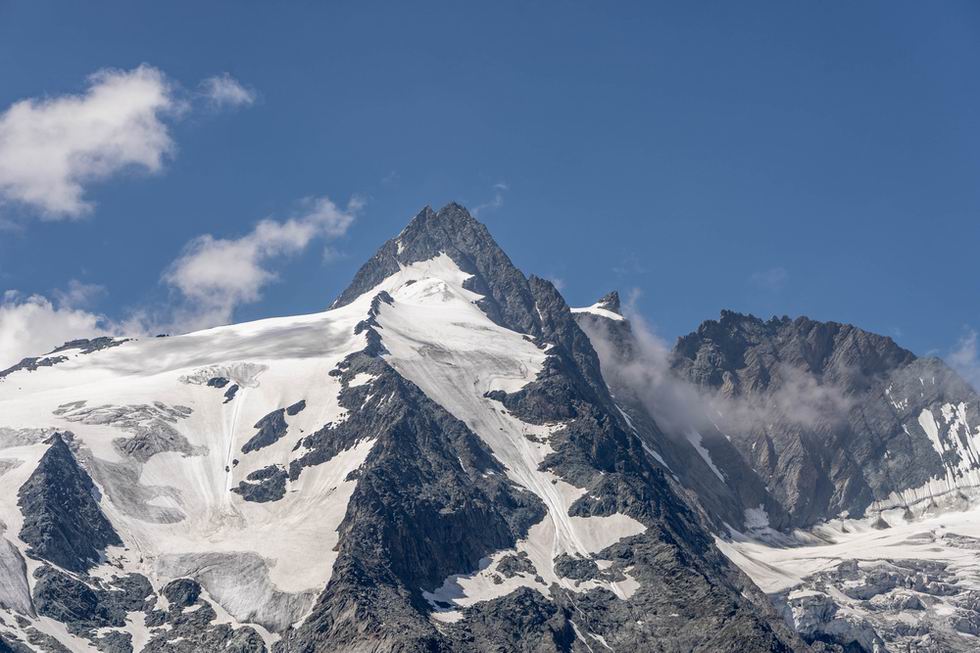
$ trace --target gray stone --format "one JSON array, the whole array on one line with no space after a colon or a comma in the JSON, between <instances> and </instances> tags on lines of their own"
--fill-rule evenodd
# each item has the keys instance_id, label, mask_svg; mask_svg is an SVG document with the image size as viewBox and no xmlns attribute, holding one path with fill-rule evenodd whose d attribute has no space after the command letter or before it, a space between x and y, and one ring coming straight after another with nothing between
<instances>
[{"instance_id":1,"label":"gray stone","mask_svg":"<svg viewBox=\"0 0 980 653\"><path fill-rule=\"evenodd\" d=\"M96 489L88 473L81 468L60 434L56 433L50 440L50 445L35 470L18 492L18 504L24 516L24 523L19 535L21 540L29 545L28 555L49 561L71 571L81 572L89 569L99 560L107 546L121 546L122 542L99 506Z\"/></svg>"}]
</instances>

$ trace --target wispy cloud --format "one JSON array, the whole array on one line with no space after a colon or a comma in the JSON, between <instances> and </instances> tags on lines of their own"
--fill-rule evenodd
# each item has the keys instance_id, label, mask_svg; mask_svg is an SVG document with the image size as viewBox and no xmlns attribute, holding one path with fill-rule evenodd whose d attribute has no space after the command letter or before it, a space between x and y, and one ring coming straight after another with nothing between
<instances>
[{"instance_id":1,"label":"wispy cloud","mask_svg":"<svg viewBox=\"0 0 980 653\"><path fill-rule=\"evenodd\" d=\"M980 345L978 345L978 333L972 329L968 329L961 338L954 349L947 357L947 362L965 379L976 389L980 392Z\"/></svg>"},{"instance_id":2,"label":"wispy cloud","mask_svg":"<svg viewBox=\"0 0 980 653\"><path fill-rule=\"evenodd\" d=\"M477 205L472 211L473 217L478 217L483 213L501 208L504 204L505 199L504 196L509 189L509 185L504 182L499 182L493 185L493 198L482 204Z\"/></svg>"},{"instance_id":3,"label":"wispy cloud","mask_svg":"<svg viewBox=\"0 0 980 653\"><path fill-rule=\"evenodd\" d=\"M762 271L758 271L749 276L749 283L760 290L773 293L781 291L787 284L789 280L789 274L785 268L781 267L775 267Z\"/></svg>"},{"instance_id":4,"label":"wispy cloud","mask_svg":"<svg viewBox=\"0 0 980 653\"><path fill-rule=\"evenodd\" d=\"M213 108L232 108L251 105L257 100L255 91L244 86L227 72L207 78L201 82L201 92Z\"/></svg>"},{"instance_id":5,"label":"wispy cloud","mask_svg":"<svg viewBox=\"0 0 980 653\"><path fill-rule=\"evenodd\" d=\"M260 300L264 288L278 278L271 265L274 260L300 253L314 240L331 241L345 234L362 208L364 203L358 198L351 199L343 209L326 197L304 199L299 214L283 221L263 219L248 233L237 238L218 238L210 234L199 236L188 243L181 254L164 273L162 281L179 293L180 301L173 317L171 329L182 331L204 328L229 322L238 306Z\"/></svg>"},{"instance_id":6,"label":"wispy cloud","mask_svg":"<svg viewBox=\"0 0 980 653\"><path fill-rule=\"evenodd\" d=\"M70 308L85 308L89 307L99 298L105 295L107 290L104 286L98 284L84 283L76 279L71 279L66 289L58 289L53 292L55 299L60 306Z\"/></svg>"},{"instance_id":7,"label":"wispy cloud","mask_svg":"<svg viewBox=\"0 0 980 653\"><path fill-rule=\"evenodd\" d=\"M630 394L642 403L668 433L680 434L692 428L702 432L709 432L717 426L735 431L746 431L775 423L788 423L808 426L829 418L843 418L851 408L852 402L840 387L818 383L813 377L788 366L778 366L773 369L771 392L765 396L732 396L713 389L697 387L674 371L671 346L656 334L637 309L639 293L633 290L624 305L623 313L629 319L637 346L625 352L603 323L585 323L586 331L601 360L603 372L617 396Z\"/></svg>"}]
</instances>

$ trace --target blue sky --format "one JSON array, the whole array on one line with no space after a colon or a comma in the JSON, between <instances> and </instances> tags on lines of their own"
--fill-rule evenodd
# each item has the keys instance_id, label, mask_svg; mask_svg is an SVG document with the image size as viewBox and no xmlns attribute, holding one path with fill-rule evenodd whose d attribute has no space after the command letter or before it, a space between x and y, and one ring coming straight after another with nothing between
<instances>
[{"instance_id":1,"label":"blue sky","mask_svg":"<svg viewBox=\"0 0 980 653\"><path fill-rule=\"evenodd\" d=\"M60 334L59 320L83 330L120 324L178 328L230 316L236 321L322 309L346 285L356 268L422 207L457 200L476 210L521 269L558 280L571 304L588 304L610 289L640 291L639 310L670 340L726 308L762 315L785 314L848 322L889 335L918 353L958 351L965 368L976 359L964 340L980 323L980 5L971 2L411 3L112 3L61 3L0 1L0 283L9 333L0 333L0 360ZM71 108L108 84L156 83L157 102L101 141ZM179 274L220 245L227 256L244 246L255 284L215 299L216 286L196 287ZM67 119L82 155L59 138L48 153L69 172L30 158L38 126ZM297 241L257 241L256 223L263 219L307 229ZM32 111L16 120L10 108L29 99ZM22 128L31 132L18 150L9 145Z\"/></svg>"}]
</instances>

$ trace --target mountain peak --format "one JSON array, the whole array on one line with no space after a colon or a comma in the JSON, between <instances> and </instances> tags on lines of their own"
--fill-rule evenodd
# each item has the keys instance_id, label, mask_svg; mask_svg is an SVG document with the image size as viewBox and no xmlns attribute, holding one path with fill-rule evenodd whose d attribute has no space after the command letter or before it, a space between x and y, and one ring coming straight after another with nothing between
<instances>
[{"instance_id":1,"label":"mountain peak","mask_svg":"<svg viewBox=\"0 0 980 653\"><path fill-rule=\"evenodd\" d=\"M601 297L597 302L597 306L618 314L621 314L621 300L618 291L614 290Z\"/></svg>"},{"instance_id":2,"label":"mountain peak","mask_svg":"<svg viewBox=\"0 0 980 653\"><path fill-rule=\"evenodd\" d=\"M395 240L411 240L424 233L434 230L443 230L448 226L466 229L485 228L479 221L475 219L465 207L454 200L436 211L429 204L423 207L402 231Z\"/></svg>"},{"instance_id":3,"label":"mountain peak","mask_svg":"<svg viewBox=\"0 0 980 653\"><path fill-rule=\"evenodd\" d=\"M869 332L849 324L830 321L822 322L804 316L773 318L766 321L754 316L723 310L718 320L706 320L693 332L679 338L674 349L674 367L682 370L696 382L716 386L722 385L725 374L751 377L751 382L739 384L743 387L767 387L777 368L790 366L806 373L835 379L850 391L865 387L871 378L880 376L916 360L916 356L895 343L890 337Z\"/></svg>"},{"instance_id":4,"label":"mountain peak","mask_svg":"<svg viewBox=\"0 0 980 653\"><path fill-rule=\"evenodd\" d=\"M426 205L396 237L386 242L369 261L362 266L348 287L330 307L335 308L348 304L406 266L445 254L465 273L472 275L466 286L486 298L479 304L492 320L516 331L536 336L540 334L540 323L527 280L498 245L485 225L476 220L465 207L458 203L452 202L435 211Z\"/></svg>"}]
</instances>

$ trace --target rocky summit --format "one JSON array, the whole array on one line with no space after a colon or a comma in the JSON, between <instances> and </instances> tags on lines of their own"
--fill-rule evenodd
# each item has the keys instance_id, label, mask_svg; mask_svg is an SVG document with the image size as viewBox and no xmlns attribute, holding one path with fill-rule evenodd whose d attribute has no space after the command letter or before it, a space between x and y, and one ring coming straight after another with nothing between
<instances>
[{"instance_id":1,"label":"rocky summit","mask_svg":"<svg viewBox=\"0 0 980 653\"><path fill-rule=\"evenodd\" d=\"M980 496L980 395L938 358L919 358L887 338L844 324L778 316L766 321L726 310L668 348L616 311L617 296L607 296L591 307L576 310L576 319L594 342L611 389L646 449L703 510L719 547L765 591L796 631L813 646L849 651L974 651L980 618L975 571L980 560L980 514L974 510Z\"/></svg>"},{"instance_id":2,"label":"rocky summit","mask_svg":"<svg viewBox=\"0 0 980 653\"><path fill-rule=\"evenodd\" d=\"M232 325L166 338L77 340L0 372L0 651L197 652L643 652L967 651L980 633L980 529L971 518L980 472L978 396L938 359L918 358L889 340L848 325L725 313L665 348L626 315L616 292L587 307L571 308L550 281L523 274L464 207L452 203L436 211L427 207L360 268L349 287L324 312Z\"/></svg>"}]
</instances>

